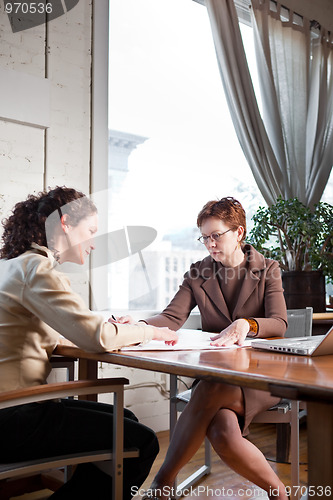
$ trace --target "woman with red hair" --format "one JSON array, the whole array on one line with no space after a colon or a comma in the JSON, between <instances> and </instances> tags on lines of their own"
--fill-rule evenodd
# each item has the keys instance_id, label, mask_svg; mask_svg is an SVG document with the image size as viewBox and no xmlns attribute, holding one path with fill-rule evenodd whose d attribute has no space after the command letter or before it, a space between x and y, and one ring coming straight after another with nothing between
<instances>
[{"instance_id":1,"label":"woman with red hair","mask_svg":"<svg viewBox=\"0 0 333 500\"><path fill-rule=\"evenodd\" d=\"M284 336L287 324L287 316L279 266L276 261L265 258L250 245L245 243L246 233L246 215L241 203L231 196L208 202L199 213L197 223L201 233L199 241L204 244L209 254L206 258L192 265L174 298L162 313L145 320L149 325L166 326L175 330L180 329L194 307L198 306L201 316L202 330L214 333L211 345L242 345L246 337L259 337ZM171 487L179 471L192 457L207 435L219 457L235 471L265 490L270 498L287 499L284 486L259 450L249 441L245 439L251 421L255 415L277 403L280 399L262 391L220 383L215 383L201 380L194 387L190 401L177 422L164 463L155 477L147 496L165 499L172 495ZM119 321L130 322L130 317L124 317Z\"/></svg>"}]
</instances>

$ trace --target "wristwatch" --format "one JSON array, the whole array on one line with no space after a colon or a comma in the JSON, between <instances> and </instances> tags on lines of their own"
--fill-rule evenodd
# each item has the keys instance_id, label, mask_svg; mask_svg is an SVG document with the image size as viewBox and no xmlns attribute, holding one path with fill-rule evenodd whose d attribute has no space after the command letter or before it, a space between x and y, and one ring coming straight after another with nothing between
<instances>
[{"instance_id":1,"label":"wristwatch","mask_svg":"<svg viewBox=\"0 0 333 500\"><path fill-rule=\"evenodd\" d=\"M247 335L247 337L252 338L254 338L258 336L258 331L259 329L257 321L251 318L250 319L246 318L242 318L245 319L249 324L249 331Z\"/></svg>"}]
</instances>

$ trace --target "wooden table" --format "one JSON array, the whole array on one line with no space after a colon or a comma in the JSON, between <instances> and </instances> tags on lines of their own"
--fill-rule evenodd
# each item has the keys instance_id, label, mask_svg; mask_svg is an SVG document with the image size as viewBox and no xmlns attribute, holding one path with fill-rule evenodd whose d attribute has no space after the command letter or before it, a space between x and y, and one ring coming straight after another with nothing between
<instances>
[{"instance_id":1,"label":"wooden table","mask_svg":"<svg viewBox=\"0 0 333 500\"><path fill-rule=\"evenodd\" d=\"M80 378L97 377L97 361L154 371L229 383L235 385L241 385L270 392L273 395L307 401L308 413L307 423L308 427L308 472L309 498L333 498L333 355L312 358L303 356L287 355L260 351L249 348L219 351L137 351L91 354L74 347L58 346L54 353L79 358L80 362Z\"/></svg>"}]
</instances>

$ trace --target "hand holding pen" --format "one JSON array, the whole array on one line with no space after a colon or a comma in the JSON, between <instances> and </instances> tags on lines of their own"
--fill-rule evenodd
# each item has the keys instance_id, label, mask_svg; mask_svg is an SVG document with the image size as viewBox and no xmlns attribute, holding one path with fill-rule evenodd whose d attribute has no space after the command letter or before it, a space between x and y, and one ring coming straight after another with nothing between
<instances>
[{"instance_id":1,"label":"hand holding pen","mask_svg":"<svg viewBox=\"0 0 333 500\"><path fill-rule=\"evenodd\" d=\"M153 336L152 340L159 340L163 341L168 345L175 345L178 341L178 336L176 332L166 327L155 327L151 325L146 325L153 330ZM116 317L112 314L108 321L113 324L117 323L118 324L125 324L133 326L141 326L139 322L134 321L132 317L128 315L119 317Z\"/></svg>"},{"instance_id":2,"label":"hand holding pen","mask_svg":"<svg viewBox=\"0 0 333 500\"><path fill-rule=\"evenodd\" d=\"M138 323L129 315L124 316L116 317L112 314L108 321L112 323L127 324L134 325Z\"/></svg>"}]
</instances>

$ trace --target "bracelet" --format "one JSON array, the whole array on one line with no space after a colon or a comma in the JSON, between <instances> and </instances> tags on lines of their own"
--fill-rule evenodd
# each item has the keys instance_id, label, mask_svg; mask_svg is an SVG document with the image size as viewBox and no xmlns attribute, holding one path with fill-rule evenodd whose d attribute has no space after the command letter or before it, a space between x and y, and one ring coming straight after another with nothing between
<instances>
[{"instance_id":1,"label":"bracelet","mask_svg":"<svg viewBox=\"0 0 333 500\"><path fill-rule=\"evenodd\" d=\"M249 331L247 335L248 337L253 338L257 337L259 329L257 321L251 318L250 319L246 318L241 318L244 319L249 323Z\"/></svg>"}]
</instances>

